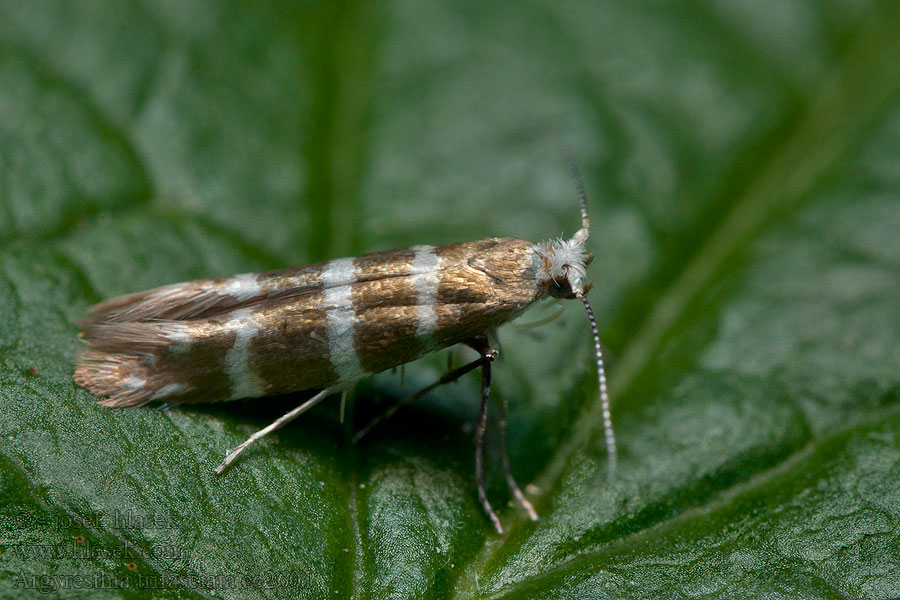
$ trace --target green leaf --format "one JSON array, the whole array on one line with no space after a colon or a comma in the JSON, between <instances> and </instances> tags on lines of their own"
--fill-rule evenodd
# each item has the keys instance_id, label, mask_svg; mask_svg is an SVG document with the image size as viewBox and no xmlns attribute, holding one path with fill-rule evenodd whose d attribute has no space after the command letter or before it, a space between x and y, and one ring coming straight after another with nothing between
<instances>
[{"instance_id":1,"label":"green leaf","mask_svg":"<svg viewBox=\"0 0 900 600\"><path fill-rule=\"evenodd\" d=\"M900 593L900 36L898 3L826 1L472 3L228 3L197 0L189 3L1 2L0 14L0 595L139 598L896 598ZM609 483L587 322L576 305L557 321L532 330L504 327L494 392L511 400L509 453L518 479L528 486L542 519L532 524L508 499L495 438L488 447L488 493L508 532L497 537L480 508L474 486L471 432L480 394L475 374L431 394L353 446L351 434L396 399L434 380L447 365L444 353L368 380L353 392L343 424L335 399L260 442L222 477L212 473L226 451L297 404L303 395L225 404L107 409L71 381L80 345L76 320L103 298L185 280L274 268L395 247L511 235L535 241L572 233L578 225L577 199L558 144L564 139L585 177L592 220L592 300L605 340L621 458L617 480Z\"/></svg>"}]
</instances>

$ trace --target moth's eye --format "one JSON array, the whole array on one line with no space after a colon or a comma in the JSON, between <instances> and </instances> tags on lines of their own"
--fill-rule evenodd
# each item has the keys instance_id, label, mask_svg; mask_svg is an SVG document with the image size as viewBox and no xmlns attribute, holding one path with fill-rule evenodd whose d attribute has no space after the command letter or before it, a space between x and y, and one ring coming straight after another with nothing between
<instances>
[{"instance_id":1,"label":"moth's eye","mask_svg":"<svg viewBox=\"0 0 900 600\"><path fill-rule=\"evenodd\" d=\"M572 294L572 289L568 279L553 279L548 284L550 295L555 298L569 298Z\"/></svg>"}]
</instances>

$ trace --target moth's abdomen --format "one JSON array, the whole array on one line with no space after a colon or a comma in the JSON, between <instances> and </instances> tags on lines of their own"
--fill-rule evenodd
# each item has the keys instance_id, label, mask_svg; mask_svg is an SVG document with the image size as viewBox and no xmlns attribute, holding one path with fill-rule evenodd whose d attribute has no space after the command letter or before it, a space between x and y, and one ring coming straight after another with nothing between
<instances>
[{"instance_id":1,"label":"moth's abdomen","mask_svg":"<svg viewBox=\"0 0 900 600\"><path fill-rule=\"evenodd\" d=\"M490 239L441 247L422 246L338 260L301 268L304 283L293 295L271 287L272 274L243 275L239 281L203 280L115 299L103 304L84 332L89 346L76 369L75 380L111 406L134 406L156 400L217 401L352 384L363 377L416 359L426 354L469 339L516 316L542 294L535 280L533 246L528 242L511 239ZM167 319L153 313L156 307L165 315L183 312L172 299L189 298L192 312L204 318ZM166 299L166 306L154 307L153 297ZM249 292L258 287L266 294L256 298ZM291 282L291 270L276 273Z\"/></svg>"}]
</instances>

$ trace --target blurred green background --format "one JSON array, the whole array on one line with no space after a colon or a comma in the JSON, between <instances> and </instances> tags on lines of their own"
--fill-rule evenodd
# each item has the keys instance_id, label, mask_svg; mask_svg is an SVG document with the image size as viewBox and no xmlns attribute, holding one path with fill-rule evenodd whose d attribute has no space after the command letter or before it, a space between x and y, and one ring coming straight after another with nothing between
<instances>
[{"instance_id":1,"label":"blurred green background","mask_svg":"<svg viewBox=\"0 0 900 600\"><path fill-rule=\"evenodd\" d=\"M900 2L764 0L585 2L24 2L0 1L0 596L25 599L53 592L68 598L900 598ZM585 178L592 218L592 300L606 344L621 457L619 478L608 484L586 318L575 304L563 318L532 331L504 328L494 394L510 398L512 464L543 518L534 525L510 505L493 444L488 490L509 533L495 536L474 495L471 435L479 394L475 375L408 408L356 448L348 436L392 401L439 376L445 354L372 378L354 392L351 419L342 424L334 400L258 445L222 478L212 472L226 450L297 403L301 396L206 406L105 410L70 380L80 347L74 321L103 298L178 281L274 268L395 247L512 235L534 241L573 233L578 225L577 196L558 147L567 143Z\"/></svg>"}]
</instances>

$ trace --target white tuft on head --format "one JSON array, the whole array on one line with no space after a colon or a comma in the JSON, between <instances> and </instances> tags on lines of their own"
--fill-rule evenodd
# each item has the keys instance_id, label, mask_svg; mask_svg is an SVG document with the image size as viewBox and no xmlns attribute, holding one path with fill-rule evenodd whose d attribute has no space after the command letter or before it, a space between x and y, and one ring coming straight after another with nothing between
<instances>
[{"instance_id":1,"label":"white tuft on head","mask_svg":"<svg viewBox=\"0 0 900 600\"><path fill-rule=\"evenodd\" d=\"M571 239L567 240L560 238L543 242L535 246L534 251L540 258L536 276L537 282L542 285L547 285L552 289L561 289L560 295L552 294L558 297L565 297L571 293L577 295L583 294L585 290L586 269L587 255L585 251L585 242L588 236L587 228L581 228Z\"/></svg>"}]
</instances>

